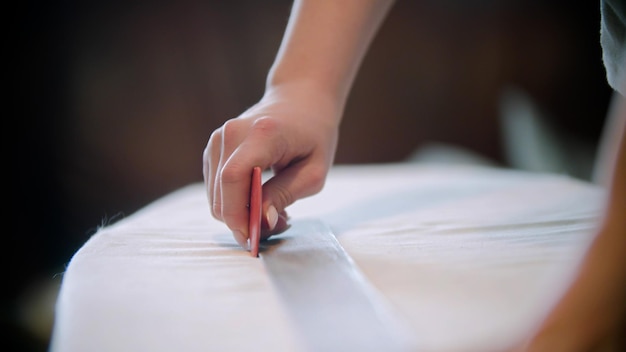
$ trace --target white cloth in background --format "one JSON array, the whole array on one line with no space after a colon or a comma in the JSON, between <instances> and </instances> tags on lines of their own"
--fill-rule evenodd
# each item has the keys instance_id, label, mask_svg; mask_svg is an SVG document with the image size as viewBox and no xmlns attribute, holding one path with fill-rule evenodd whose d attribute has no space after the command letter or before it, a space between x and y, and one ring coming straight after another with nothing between
<instances>
[{"instance_id":1,"label":"white cloth in background","mask_svg":"<svg viewBox=\"0 0 626 352\"><path fill-rule=\"evenodd\" d=\"M343 247L415 337L415 351L499 351L524 337L565 289L592 237L605 195L597 186L566 177L475 166L405 164L334 166L322 193L298 202L288 209L292 219L317 217L331 226ZM150 351L298 351L303 350L261 259L251 257L238 247L225 225L210 217L204 186L198 183L174 192L113 225L99 230L75 255L65 272L58 300L51 352Z\"/></svg>"}]
</instances>

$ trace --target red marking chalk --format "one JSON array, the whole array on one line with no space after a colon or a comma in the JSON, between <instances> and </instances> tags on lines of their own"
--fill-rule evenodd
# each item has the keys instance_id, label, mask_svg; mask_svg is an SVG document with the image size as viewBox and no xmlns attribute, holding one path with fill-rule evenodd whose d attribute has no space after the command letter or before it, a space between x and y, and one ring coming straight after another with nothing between
<instances>
[{"instance_id":1,"label":"red marking chalk","mask_svg":"<svg viewBox=\"0 0 626 352\"><path fill-rule=\"evenodd\" d=\"M250 252L253 257L258 257L260 239L261 235L261 215L262 193L261 167L253 167L250 190L249 209L249 234Z\"/></svg>"}]
</instances>

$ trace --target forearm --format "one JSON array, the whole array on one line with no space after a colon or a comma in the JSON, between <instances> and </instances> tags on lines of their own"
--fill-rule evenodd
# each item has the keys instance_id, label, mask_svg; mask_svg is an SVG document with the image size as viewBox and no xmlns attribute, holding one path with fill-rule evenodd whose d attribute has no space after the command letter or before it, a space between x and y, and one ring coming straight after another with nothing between
<instances>
[{"instance_id":1,"label":"forearm","mask_svg":"<svg viewBox=\"0 0 626 352\"><path fill-rule=\"evenodd\" d=\"M626 320L626 133L626 100L622 97L614 105L610 117L613 121L607 137L611 139L608 143L606 168L608 196L602 221L599 225L596 236L581 265L576 278L568 290L549 315L536 336L528 351L544 351L595 350L606 344L617 343L611 339L618 336Z\"/></svg>"},{"instance_id":2,"label":"forearm","mask_svg":"<svg viewBox=\"0 0 626 352\"><path fill-rule=\"evenodd\" d=\"M607 183L610 191L603 227L607 230L611 230L611 233L621 233L622 242L626 240L626 97L621 96L616 93L616 99L611 108L612 130L606 138L611 139L607 144L612 147L607 152L609 161L606 174L610 175Z\"/></svg>"},{"instance_id":3,"label":"forearm","mask_svg":"<svg viewBox=\"0 0 626 352\"><path fill-rule=\"evenodd\" d=\"M590 296L595 292L600 292L599 306L597 311L606 311L608 316L607 324L612 325L626 322L626 99L617 93L611 113L614 120L612 133L607 137L613 139L609 144L614 146L609 153L608 158L611 162L607 165L608 185L608 197L604 217L598 234L586 260L587 272L580 273L583 277L587 276L589 284L581 283L580 287L584 285Z\"/></svg>"},{"instance_id":4,"label":"forearm","mask_svg":"<svg viewBox=\"0 0 626 352\"><path fill-rule=\"evenodd\" d=\"M339 105L342 110L355 76L366 51L394 0L295 0L287 28L280 48L267 80L268 90L282 85L301 84L319 92L328 93Z\"/></svg>"}]
</instances>

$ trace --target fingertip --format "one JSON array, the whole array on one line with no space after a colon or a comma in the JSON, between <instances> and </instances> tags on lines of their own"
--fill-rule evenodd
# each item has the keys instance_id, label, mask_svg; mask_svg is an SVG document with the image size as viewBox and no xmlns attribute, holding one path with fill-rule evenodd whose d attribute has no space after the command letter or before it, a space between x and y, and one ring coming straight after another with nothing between
<instances>
[{"instance_id":1,"label":"fingertip","mask_svg":"<svg viewBox=\"0 0 626 352\"><path fill-rule=\"evenodd\" d=\"M275 227L274 230L275 233L280 233L288 229L290 226L288 222L289 218L289 217L284 211L279 214L277 222Z\"/></svg>"},{"instance_id":2,"label":"fingertip","mask_svg":"<svg viewBox=\"0 0 626 352\"><path fill-rule=\"evenodd\" d=\"M267 209L265 216L265 219L268 226L268 229L270 232L273 231L276 226L279 219L279 215L276 209L273 205L270 205Z\"/></svg>"},{"instance_id":3,"label":"fingertip","mask_svg":"<svg viewBox=\"0 0 626 352\"><path fill-rule=\"evenodd\" d=\"M236 241L244 250L248 251L250 247L249 246L249 242L247 237L240 231L235 230L234 232L233 230L233 235Z\"/></svg>"},{"instance_id":4,"label":"fingertip","mask_svg":"<svg viewBox=\"0 0 626 352\"><path fill-rule=\"evenodd\" d=\"M261 237L265 240L274 235L280 234L288 229L289 229L290 225L288 222L289 218L284 211L279 214L278 215L276 223L273 229L264 231L263 232Z\"/></svg>"}]
</instances>

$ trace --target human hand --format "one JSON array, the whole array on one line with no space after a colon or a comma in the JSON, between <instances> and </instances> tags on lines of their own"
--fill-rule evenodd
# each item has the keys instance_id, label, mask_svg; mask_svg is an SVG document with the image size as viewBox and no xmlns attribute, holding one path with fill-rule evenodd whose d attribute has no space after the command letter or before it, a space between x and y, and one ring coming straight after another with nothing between
<instances>
[{"instance_id":1,"label":"human hand","mask_svg":"<svg viewBox=\"0 0 626 352\"><path fill-rule=\"evenodd\" d=\"M333 162L338 136L338 126L342 108L332 97L304 84L291 84L269 87L261 100L238 117L229 120L212 133L203 154L203 174L212 215L226 224L232 232L236 240L243 248L248 249L248 202L252 169L256 166L272 170L274 174L263 186L262 213L262 239L284 231L288 226L285 208L297 200L317 193L323 188L327 173Z\"/></svg>"}]
</instances>

